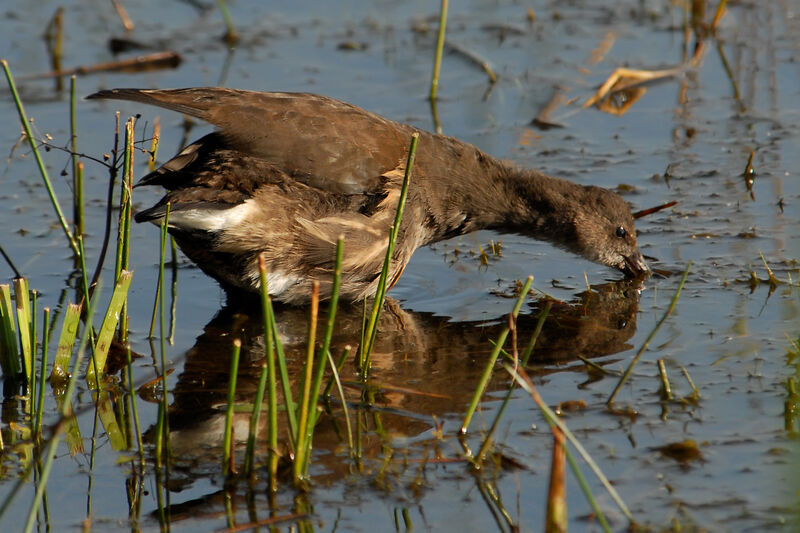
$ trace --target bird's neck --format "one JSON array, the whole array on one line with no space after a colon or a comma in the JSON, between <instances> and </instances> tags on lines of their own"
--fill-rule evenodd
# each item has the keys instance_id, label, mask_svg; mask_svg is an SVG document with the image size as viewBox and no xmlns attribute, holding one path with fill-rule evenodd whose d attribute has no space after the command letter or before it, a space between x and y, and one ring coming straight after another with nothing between
<instances>
[{"instance_id":1,"label":"bird's neck","mask_svg":"<svg viewBox=\"0 0 800 533\"><path fill-rule=\"evenodd\" d=\"M517 233L552 242L568 241L571 236L576 212L580 205L584 190L582 186L531 170L517 168L486 156L479 168L465 168L463 174L431 184L428 190L438 192L427 202L433 229L426 243L482 229L491 229L506 233Z\"/></svg>"}]
</instances>

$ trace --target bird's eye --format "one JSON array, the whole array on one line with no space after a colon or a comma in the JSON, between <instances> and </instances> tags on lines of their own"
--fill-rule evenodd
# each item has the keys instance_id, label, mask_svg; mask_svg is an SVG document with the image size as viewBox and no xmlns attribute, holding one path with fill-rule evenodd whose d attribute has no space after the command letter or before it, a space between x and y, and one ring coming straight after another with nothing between
<instances>
[{"instance_id":1,"label":"bird's eye","mask_svg":"<svg viewBox=\"0 0 800 533\"><path fill-rule=\"evenodd\" d=\"M625 237L627 233L624 227L623 226L619 226L616 230L615 233L617 237L623 238Z\"/></svg>"}]
</instances>

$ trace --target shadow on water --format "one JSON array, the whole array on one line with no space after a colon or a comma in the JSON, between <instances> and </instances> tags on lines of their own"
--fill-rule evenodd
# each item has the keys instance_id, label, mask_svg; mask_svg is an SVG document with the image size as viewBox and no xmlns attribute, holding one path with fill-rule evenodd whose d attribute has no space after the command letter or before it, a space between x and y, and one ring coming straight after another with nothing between
<instances>
[{"instance_id":1,"label":"shadow on water","mask_svg":"<svg viewBox=\"0 0 800 533\"><path fill-rule=\"evenodd\" d=\"M389 300L381 319L380 330L374 352L371 378L364 383L356 377L351 356L341 373L350 410L368 421L363 448L363 457L379 457L383 446L395 446L393 439L428 439L422 433L435 428L435 419L462 412L474 393L494 340L506 323L505 319L490 322L450 322L448 318L405 310L395 301ZM249 405L256 391L264 355L264 329L259 307L228 304L207 324L193 347L185 353L186 359L172 394L169 416L170 438L173 454L178 460L178 472L170 484L173 489L194 483L201 471L217 476L222 446L232 339L241 338L242 348L236 392L236 403ZM557 372L566 365L574 372L587 371L587 366L577 357L596 358L628 350L636 328L640 285L634 281L621 281L593 287L568 302L554 302L532 355L529 371L537 375ZM315 465L324 472L315 482L339 479L348 472L344 436L344 422L338 394L333 394L315 432ZM287 359L291 381L296 388L306 350L307 312L305 308L277 308L276 316ZM331 352L338 355L345 345L357 346L363 316L361 307L346 306L339 309ZM520 351L527 345L546 299L530 302L517 319ZM249 409L236 413L234 425L236 445L243 447L246 443ZM497 372L489 386L489 391L505 390L510 381L505 372ZM180 465L192 467L181 483ZM263 441L260 452L267 453ZM600 379L594 372L589 379ZM380 428L373 420L377 414Z\"/></svg>"}]
</instances>

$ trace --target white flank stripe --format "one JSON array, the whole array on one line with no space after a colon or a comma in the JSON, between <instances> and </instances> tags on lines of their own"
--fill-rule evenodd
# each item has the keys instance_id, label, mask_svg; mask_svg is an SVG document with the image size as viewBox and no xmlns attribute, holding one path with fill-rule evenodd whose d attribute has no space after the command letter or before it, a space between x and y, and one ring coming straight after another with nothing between
<instances>
[{"instance_id":1,"label":"white flank stripe","mask_svg":"<svg viewBox=\"0 0 800 533\"><path fill-rule=\"evenodd\" d=\"M271 272L267 274L267 284L270 295L275 296L281 295L283 293L292 286L296 284L300 279L296 276L288 275L282 272Z\"/></svg>"},{"instance_id":2,"label":"white flank stripe","mask_svg":"<svg viewBox=\"0 0 800 533\"><path fill-rule=\"evenodd\" d=\"M239 224L248 214L252 208L251 199L234 207L226 209L206 209L200 208L176 210L170 213L170 226L188 229L203 230L213 232L225 230Z\"/></svg>"}]
</instances>

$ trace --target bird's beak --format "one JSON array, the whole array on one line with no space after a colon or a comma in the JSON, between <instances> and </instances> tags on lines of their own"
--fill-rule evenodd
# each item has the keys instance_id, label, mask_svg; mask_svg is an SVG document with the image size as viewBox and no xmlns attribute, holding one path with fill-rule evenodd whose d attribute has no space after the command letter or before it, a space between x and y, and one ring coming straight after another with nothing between
<instances>
[{"instance_id":1,"label":"bird's beak","mask_svg":"<svg viewBox=\"0 0 800 533\"><path fill-rule=\"evenodd\" d=\"M651 272L640 251L636 250L637 251L633 254L624 258L624 263L621 268L627 277L633 277L646 276Z\"/></svg>"}]
</instances>

